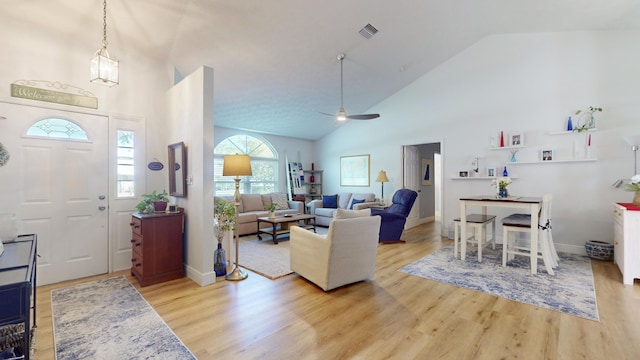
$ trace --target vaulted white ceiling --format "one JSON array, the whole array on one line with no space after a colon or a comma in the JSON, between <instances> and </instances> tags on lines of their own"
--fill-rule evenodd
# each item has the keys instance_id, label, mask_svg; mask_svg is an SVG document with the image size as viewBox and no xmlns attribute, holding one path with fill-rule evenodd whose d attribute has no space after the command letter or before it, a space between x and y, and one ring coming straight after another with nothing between
<instances>
[{"instance_id":1,"label":"vaulted white ceiling","mask_svg":"<svg viewBox=\"0 0 640 360\"><path fill-rule=\"evenodd\" d=\"M336 56L342 52L347 54L344 64L344 107L349 114L365 113L373 106L487 35L505 33L546 32L621 29L636 29L640 27L640 0L327 0L321 1L287 0L108 0L108 30L109 50L114 57L123 54L152 57L174 67L179 74L186 75L204 64L214 69L214 114L216 126L220 126L306 139L318 139L340 126L334 119L317 112L336 113L340 102L340 67ZM9 21L31 36L73 39L96 48L101 44L102 0L3 0L0 21ZM373 25L379 32L367 40L358 33L367 24ZM382 115L377 121L381 127L389 126Z\"/></svg>"}]
</instances>

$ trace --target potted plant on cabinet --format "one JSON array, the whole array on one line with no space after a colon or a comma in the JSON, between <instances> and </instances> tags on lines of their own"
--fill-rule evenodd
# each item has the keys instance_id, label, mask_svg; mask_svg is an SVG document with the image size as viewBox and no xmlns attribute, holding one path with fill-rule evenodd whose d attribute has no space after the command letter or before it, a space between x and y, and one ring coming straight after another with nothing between
<instances>
[{"instance_id":1,"label":"potted plant on cabinet","mask_svg":"<svg viewBox=\"0 0 640 360\"><path fill-rule=\"evenodd\" d=\"M144 199L136 205L136 209L139 213L146 214L150 214L156 212L165 211L168 201L169 201L167 192L164 189L162 193L158 193L155 189L151 194L143 194L140 196Z\"/></svg>"},{"instance_id":2,"label":"potted plant on cabinet","mask_svg":"<svg viewBox=\"0 0 640 360\"><path fill-rule=\"evenodd\" d=\"M226 255L225 251L222 247L222 241L225 235L230 231L234 229L235 223L235 206L233 203L222 200L216 200L214 203L214 212L216 236L218 243L217 248L214 252L214 270L217 276L226 275L227 265Z\"/></svg>"}]
</instances>

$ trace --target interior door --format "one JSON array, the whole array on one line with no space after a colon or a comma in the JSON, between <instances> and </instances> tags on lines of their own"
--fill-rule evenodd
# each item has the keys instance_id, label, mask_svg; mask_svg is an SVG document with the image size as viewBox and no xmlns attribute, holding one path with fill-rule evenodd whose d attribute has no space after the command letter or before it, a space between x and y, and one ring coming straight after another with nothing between
<instances>
[{"instance_id":1,"label":"interior door","mask_svg":"<svg viewBox=\"0 0 640 360\"><path fill-rule=\"evenodd\" d=\"M35 233L38 237L38 285L46 284L104 273L108 272L108 148L108 117L0 102L0 141L10 153L9 161L0 170L0 213L16 213L19 233ZM61 119L68 122L66 130L47 125L46 119ZM31 134L27 131L42 119L37 134ZM79 128L86 133L86 139L74 136Z\"/></svg>"},{"instance_id":2,"label":"interior door","mask_svg":"<svg viewBox=\"0 0 640 360\"><path fill-rule=\"evenodd\" d=\"M420 212L420 195L421 193L420 186L421 168L419 151L417 147L413 146L404 146L404 171L403 177L404 181L404 187L416 191L418 195L411 210L406 223L405 228L410 228L420 224L420 220L419 216Z\"/></svg>"}]
</instances>

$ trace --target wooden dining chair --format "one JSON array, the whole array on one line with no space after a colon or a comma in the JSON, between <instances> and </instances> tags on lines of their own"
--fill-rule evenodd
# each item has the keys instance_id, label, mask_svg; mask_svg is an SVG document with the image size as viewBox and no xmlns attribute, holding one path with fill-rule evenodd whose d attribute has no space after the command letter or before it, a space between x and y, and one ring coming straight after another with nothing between
<instances>
[{"instance_id":1,"label":"wooden dining chair","mask_svg":"<svg viewBox=\"0 0 640 360\"><path fill-rule=\"evenodd\" d=\"M510 236L519 233L530 233L531 218L531 214L512 214L502 219L503 233L503 249L502 266L506 266L508 261L512 259L516 255L539 258L543 259L547 272L551 275L555 275L553 269L558 266L559 258L554 246L551 233L551 216L552 194L546 194L543 196L542 207L539 214L538 225L538 240L538 249L536 254L531 254L531 242L533 239L525 243L517 240L524 240Z\"/></svg>"},{"instance_id":2,"label":"wooden dining chair","mask_svg":"<svg viewBox=\"0 0 640 360\"><path fill-rule=\"evenodd\" d=\"M476 243L478 248L478 262L482 262L482 248L490 242L492 243L492 248L496 249L495 242L495 223L496 215L470 214L466 216L466 222L467 226L473 229L472 235L465 240L469 243ZM457 218L453 220L454 222L454 257L457 259L459 243L462 241L460 227L460 218ZM491 238L487 240L487 228L490 223L492 225Z\"/></svg>"}]
</instances>

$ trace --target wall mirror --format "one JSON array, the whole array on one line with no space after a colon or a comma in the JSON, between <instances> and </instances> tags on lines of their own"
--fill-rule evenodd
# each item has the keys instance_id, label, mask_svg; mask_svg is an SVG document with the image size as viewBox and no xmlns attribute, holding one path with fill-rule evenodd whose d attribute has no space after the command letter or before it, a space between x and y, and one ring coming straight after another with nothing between
<instances>
[{"instance_id":1,"label":"wall mirror","mask_svg":"<svg viewBox=\"0 0 640 360\"><path fill-rule=\"evenodd\" d=\"M186 167L186 151L184 143L180 142L181 143L172 144L168 146L168 155L169 161L168 165L169 179L169 192L171 196L180 197L187 197L186 176L187 176Z\"/></svg>"}]
</instances>

